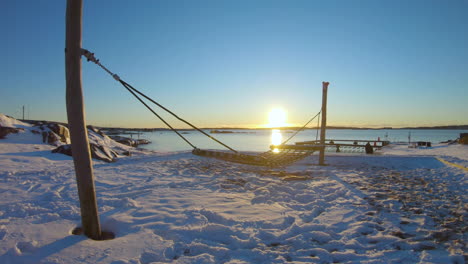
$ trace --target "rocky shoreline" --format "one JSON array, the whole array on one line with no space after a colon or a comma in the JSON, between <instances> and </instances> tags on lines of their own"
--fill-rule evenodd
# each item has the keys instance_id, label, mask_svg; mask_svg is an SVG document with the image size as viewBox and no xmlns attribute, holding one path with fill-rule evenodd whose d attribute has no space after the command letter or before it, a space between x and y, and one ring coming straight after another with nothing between
<instances>
[{"instance_id":1,"label":"rocky shoreline","mask_svg":"<svg viewBox=\"0 0 468 264\"><path fill-rule=\"evenodd\" d=\"M51 151L54 153L59 153L72 156L72 151L69 128L67 124L57 122L41 121L22 122L6 115L0 114L0 139L4 139L10 134L27 133L31 133L41 138L42 143L57 147ZM87 126L91 154L92 158L108 162L114 162L120 156L127 156L131 155L131 149L137 147L142 144L149 144L150 141L143 139L134 139L116 135L112 136L108 136L101 130L92 126Z\"/></svg>"}]
</instances>

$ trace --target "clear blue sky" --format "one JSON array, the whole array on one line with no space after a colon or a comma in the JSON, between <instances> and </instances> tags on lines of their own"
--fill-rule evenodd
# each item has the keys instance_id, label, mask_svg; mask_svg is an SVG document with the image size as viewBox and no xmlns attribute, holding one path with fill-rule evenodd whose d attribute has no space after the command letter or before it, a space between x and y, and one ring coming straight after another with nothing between
<instances>
[{"instance_id":1,"label":"clear blue sky","mask_svg":"<svg viewBox=\"0 0 468 264\"><path fill-rule=\"evenodd\" d=\"M321 81L329 81L328 120L329 125L388 126L468 124L468 1L455 0L445 1L379 1L373 0L307 1L221 1L134 1L107 0L103 1L84 1L83 47L94 52L101 62L124 79L183 117L200 126L254 126L266 124L270 109L282 106L288 113L288 123L302 124L321 108ZM25 104L29 119L66 121L64 62L66 0L43 1L3 0L0 4L0 15L2 62L0 66L0 113L21 118L21 107ZM111 126L142 127L164 127L151 114L100 68L83 60L83 84L88 124ZM178 127L184 126L170 119Z\"/></svg>"}]
</instances>

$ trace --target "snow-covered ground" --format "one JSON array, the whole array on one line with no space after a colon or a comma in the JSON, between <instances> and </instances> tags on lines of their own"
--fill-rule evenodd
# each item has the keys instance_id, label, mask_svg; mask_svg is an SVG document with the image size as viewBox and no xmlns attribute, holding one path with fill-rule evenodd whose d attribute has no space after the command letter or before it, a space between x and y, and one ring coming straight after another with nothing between
<instances>
[{"instance_id":1,"label":"snow-covered ground","mask_svg":"<svg viewBox=\"0 0 468 264\"><path fill-rule=\"evenodd\" d=\"M465 263L467 259L467 171L441 162L438 158L467 167L468 145L437 145L429 149L410 149L404 145L395 145L385 148L379 155L330 155L325 159L329 166L317 166L317 156L312 156L292 166L274 169L235 164L199 157L186 152L176 153L158 153L134 151L132 156L119 158L115 163L94 162L95 179L102 229L115 232L116 239L105 241L95 241L70 233L81 221L72 158L64 155L50 153L54 147L42 143L40 136L30 133L27 125L23 124L26 129L23 133L8 135L0 144L0 263L188 263Z\"/></svg>"}]
</instances>

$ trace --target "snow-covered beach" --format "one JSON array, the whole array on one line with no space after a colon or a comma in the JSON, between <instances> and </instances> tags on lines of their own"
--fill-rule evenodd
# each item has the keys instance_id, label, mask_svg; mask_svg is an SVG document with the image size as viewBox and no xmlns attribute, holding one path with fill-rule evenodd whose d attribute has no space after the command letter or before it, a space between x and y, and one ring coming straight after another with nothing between
<instances>
[{"instance_id":1,"label":"snow-covered beach","mask_svg":"<svg viewBox=\"0 0 468 264\"><path fill-rule=\"evenodd\" d=\"M17 123L12 125L22 127L26 130L0 140L0 263L273 263L465 263L467 259L467 185L468 145L456 145L438 144L426 149L412 149L404 145L392 145L383 149L378 155L326 155L327 166L317 166L317 156L313 155L289 167L274 169L229 163L195 156L188 152L160 153L131 149L132 156L119 158L113 163L94 160L95 181L102 229L114 232L117 238L106 241L94 241L82 236L71 235L71 231L81 223L72 157L50 152L55 147L42 143L41 136L31 133L28 125ZM443 162L439 159L461 166L457 167Z\"/></svg>"}]
</instances>

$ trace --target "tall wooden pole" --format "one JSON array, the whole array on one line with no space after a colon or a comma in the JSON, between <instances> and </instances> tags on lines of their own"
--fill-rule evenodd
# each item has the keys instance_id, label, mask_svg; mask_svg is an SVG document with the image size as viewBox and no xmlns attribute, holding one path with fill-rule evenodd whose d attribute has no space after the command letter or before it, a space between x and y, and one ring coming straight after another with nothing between
<instances>
[{"instance_id":1,"label":"tall wooden pole","mask_svg":"<svg viewBox=\"0 0 468 264\"><path fill-rule=\"evenodd\" d=\"M321 113L322 118L321 122L320 139L320 145L324 146L320 149L319 157L319 165L325 165L324 161L325 159L325 145L326 129L327 109L327 93L329 82L322 82L323 91L322 98L322 111L321 109L322 115Z\"/></svg>"},{"instance_id":2,"label":"tall wooden pole","mask_svg":"<svg viewBox=\"0 0 468 264\"><path fill-rule=\"evenodd\" d=\"M66 72L66 99L67 115L69 126L71 140L71 144L76 176L81 211L83 232L88 237L96 240L100 239L101 232L97 207L92 163L85 120L85 116L82 87L81 59L82 51L81 47L82 37L82 15L83 5L82 0L68 0L66 12L66 52L65 56Z\"/></svg>"}]
</instances>

